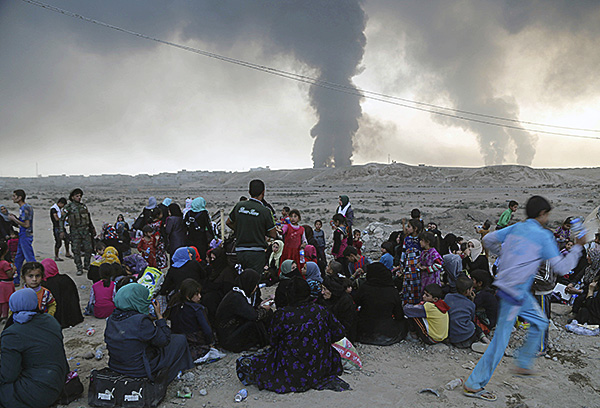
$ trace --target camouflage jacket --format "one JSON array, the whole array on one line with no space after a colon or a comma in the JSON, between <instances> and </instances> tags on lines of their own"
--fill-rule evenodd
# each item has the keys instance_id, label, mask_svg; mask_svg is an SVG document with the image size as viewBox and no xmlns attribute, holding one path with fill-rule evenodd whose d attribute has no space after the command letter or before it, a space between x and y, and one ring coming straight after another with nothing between
<instances>
[{"instance_id":1,"label":"camouflage jacket","mask_svg":"<svg viewBox=\"0 0 600 408\"><path fill-rule=\"evenodd\" d=\"M78 228L86 229L91 226L91 217L89 212L85 204L81 203L74 202L70 202L62 209L62 213L60 221L60 231L65 231L65 221L69 220L68 221L70 228L75 229L80 229Z\"/></svg>"}]
</instances>

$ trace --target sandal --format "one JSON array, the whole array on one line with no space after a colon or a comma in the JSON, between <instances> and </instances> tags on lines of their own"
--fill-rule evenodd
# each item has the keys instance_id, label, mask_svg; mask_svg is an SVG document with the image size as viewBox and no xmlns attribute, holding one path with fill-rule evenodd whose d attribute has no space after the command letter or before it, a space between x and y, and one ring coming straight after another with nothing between
<instances>
[{"instance_id":1,"label":"sandal","mask_svg":"<svg viewBox=\"0 0 600 408\"><path fill-rule=\"evenodd\" d=\"M496 395L491 392L486 390L483 388L477 391L473 390L470 390L464 387L463 388L463 394L467 397L481 399L483 400L492 402L497 400L497 399Z\"/></svg>"}]
</instances>

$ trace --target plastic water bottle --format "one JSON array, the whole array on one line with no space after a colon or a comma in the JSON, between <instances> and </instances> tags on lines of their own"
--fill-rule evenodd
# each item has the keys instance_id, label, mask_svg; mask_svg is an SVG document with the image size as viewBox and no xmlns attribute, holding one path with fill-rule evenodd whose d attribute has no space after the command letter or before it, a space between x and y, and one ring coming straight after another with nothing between
<instances>
[{"instance_id":1,"label":"plastic water bottle","mask_svg":"<svg viewBox=\"0 0 600 408\"><path fill-rule=\"evenodd\" d=\"M101 348L98 348L95 353L95 359L97 360L101 360L103 357L103 352Z\"/></svg>"},{"instance_id":2,"label":"plastic water bottle","mask_svg":"<svg viewBox=\"0 0 600 408\"><path fill-rule=\"evenodd\" d=\"M304 249L300 249L299 253L300 257L300 263L305 263L305 253Z\"/></svg>"},{"instance_id":3,"label":"plastic water bottle","mask_svg":"<svg viewBox=\"0 0 600 408\"><path fill-rule=\"evenodd\" d=\"M445 385L445 388L448 390L453 390L457 387L462 385L463 384L463 380L460 378L456 378Z\"/></svg>"},{"instance_id":4,"label":"plastic water bottle","mask_svg":"<svg viewBox=\"0 0 600 408\"><path fill-rule=\"evenodd\" d=\"M236 402L240 402L247 398L248 394L248 393L246 389L242 389L235 395L234 400Z\"/></svg>"},{"instance_id":5,"label":"plastic water bottle","mask_svg":"<svg viewBox=\"0 0 600 408\"><path fill-rule=\"evenodd\" d=\"M572 219L571 219L570 223L571 225L571 229L575 234L575 236L579 239L583 238L587 233L586 229L583 225L583 221L580 217L576 217Z\"/></svg>"}]
</instances>

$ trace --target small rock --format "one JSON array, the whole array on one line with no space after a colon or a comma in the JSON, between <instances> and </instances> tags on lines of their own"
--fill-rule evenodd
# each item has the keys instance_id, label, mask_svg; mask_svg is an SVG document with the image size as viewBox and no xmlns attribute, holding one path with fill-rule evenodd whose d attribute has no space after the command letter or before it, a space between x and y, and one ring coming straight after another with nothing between
<instances>
[{"instance_id":1,"label":"small rock","mask_svg":"<svg viewBox=\"0 0 600 408\"><path fill-rule=\"evenodd\" d=\"M558 359L556 356L551 359L554 361L558 361Z\"/></svg>"},{"instance_id":2,"label":"small rock","mask_svg":"<svg viewBox=\"0 0 600 408\"><path fill-rule=\"evenodd\" d=\"M197 392L202 396L206 396L207 395L207 391L206 389L202 389Z\"/></svg>"},{"instance_id":3,"label":"small rock","mask_svg":"<svg viewBox=\"0 0 600 408\"><path fill-rule=\"evenodd\" d=\"M437 344L430 346L430 349L437 352L446 352L449 350L449 346L443 343L437 343Z\"/></svg>"},{"instance_id":4,"label":"small rock","mask_svg":"<svg viewBox=\"0 0 600 408\"><path fill-rule=\"evenodd\" d=\"M92 351L89 351L82 355L83 358L88 360L93 359L95 355Z\"/></svg>"},{"instance_id":5,"label":"small rock","mask_svg":"<svg viewBox=\"0 0 600 408\"><path fill-rule=\"evenodd\" d=\"M180 379L183 381L188 382L193 382L195 378L195 376L192 372L188 372L184 374L183 374Z\"/></svg>"},{"instance_id":6,"label":"small rock","mask_svg":"<svg viewBox=\"0 0 600 408\"><path fill-rule=\"evenodd\" d=\"M545 354L544 357L548 359L551 359L551 356L547 354Z\"/></svg>"}]
</instances>

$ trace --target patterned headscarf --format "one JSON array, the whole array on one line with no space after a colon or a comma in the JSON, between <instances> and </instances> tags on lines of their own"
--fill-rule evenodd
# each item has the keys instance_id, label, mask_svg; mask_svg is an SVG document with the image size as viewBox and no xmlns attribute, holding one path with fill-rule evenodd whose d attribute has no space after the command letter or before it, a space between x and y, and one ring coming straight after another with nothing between
<instances>
[{"instance_id":1,"label":"patterned headscarf","mask_svg":"<svg viewBox=\"0 0 600 408\"><path fill-rule=\"evenodd\" d=\"M583 284L588 284L592 282L598 275L600 271L600 248L595 247L589 251L588 255L590 259L590 264L586 267L583 279Z\"/></svg>"}]
</instances>

